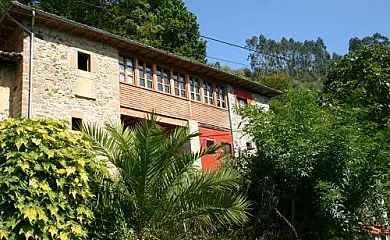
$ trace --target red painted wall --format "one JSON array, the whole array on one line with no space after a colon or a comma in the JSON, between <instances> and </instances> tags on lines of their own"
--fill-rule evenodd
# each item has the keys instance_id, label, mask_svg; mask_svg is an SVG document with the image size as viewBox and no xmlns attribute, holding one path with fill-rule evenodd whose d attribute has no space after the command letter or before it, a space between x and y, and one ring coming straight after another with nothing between
<instances>
[{"instance_id":1,"label":"red painted wall","mask_svg":"<svg viewBox=\"0 0 390 240\"><path fill-rule=\"evenodd\" d=\"M232 137L231 132L217 130L205 128L203 127L199 127L200 139L200 143L202 148L206 148L206 141L207 139L214 140L214 144L221 143L230 143L232 147ZM207 155L202 157L201 160L202 165L202 169L217 170L220 165L218 158L221 153L220 149L216 154L212 155Z\"/></svg>"},{"instance_id":2,"label":"red painted wall","mask_svg":"<svg viewBox=\"0 0 390 240\"><path fill-rule=\"evenodd\" d=\"M235 98L236 99L238 98L247 99L247 104L249 104L253 101L252 94L250 91L242 89L235 87L234 86L233 90Z\"/></svg>"}]
</instances>

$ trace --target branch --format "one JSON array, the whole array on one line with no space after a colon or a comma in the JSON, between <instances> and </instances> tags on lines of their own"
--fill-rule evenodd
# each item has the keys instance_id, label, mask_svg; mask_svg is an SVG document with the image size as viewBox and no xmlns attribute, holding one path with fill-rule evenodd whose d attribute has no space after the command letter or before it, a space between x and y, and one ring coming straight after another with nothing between
<instances>
[{"instance_id":1,"label":"branch","mask_svg":"<svg viewBox=\"0 0 390 240\"><path fill-rule=\"evenodd\" d=\"M276 208L274 208L274 209L279 216L280 217L290 226L293 231L297 240L301 240L300 239L296 230L294 227L282 213Z\"/></svg>"}]
</instances>

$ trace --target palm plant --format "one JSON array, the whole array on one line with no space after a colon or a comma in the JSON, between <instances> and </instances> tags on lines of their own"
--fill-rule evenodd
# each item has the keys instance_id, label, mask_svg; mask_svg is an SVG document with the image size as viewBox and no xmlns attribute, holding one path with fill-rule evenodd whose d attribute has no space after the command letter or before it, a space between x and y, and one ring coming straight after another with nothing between
<instances>
[{"instance_id":1,"label":"palm plant","mask_svg":"<svg viewBox=\"0 0 390 240\"><path fill-rule=\"evenodd\" d=\"M194 162L204 155L213 153L221 146L214 146L195 153L183 151L184 146L198 134L190 134L188 127L179 127L169 133L156 124L156 116L151 116L131 128L126 128L121 124L110 123L101 128L96 124L83 126L84 131L93 140L97 154L107 158L119 171L118 181L120 188L118 199L122 200L122 210L128 225L132 227L139 238L146 237L161 239L183 239L204 236L221 226L245 223L248 219L246 211L249 205L242 195L236 193L239 183L239 175L231 169L222 169L218 171L202 171L194 168Z\"/></svg>"}]
</instances>

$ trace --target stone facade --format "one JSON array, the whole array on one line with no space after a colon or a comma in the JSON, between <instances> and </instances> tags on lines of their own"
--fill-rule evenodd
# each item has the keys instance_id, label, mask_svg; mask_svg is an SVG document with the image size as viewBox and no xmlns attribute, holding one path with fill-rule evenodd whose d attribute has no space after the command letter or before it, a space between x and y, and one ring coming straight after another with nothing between
<instances>
[{"instance_id":1,"label":"stone facade","mask_svg":"<svg viewBox=\"0 0 390 240\"><path fill-rule=\"evenodd\" d=\"M11 108L11 96L10 98L11 83L15 81L15 64L13 63L1 62L0 60L0 121L2 121L10 116Z\"/></svg>"},{"instance_id":2,"label":"stone facade","mask_svg":"<svg viewBox=\"0 0 390 240\"><path fill-rule=\"evenodd\" d=\"M201 152L200 137L198 136L193 138L190 141L190 150L193 152ZM188 125L190 132L191 133L198 133L199 131L199 125L197 121L190 120L188 121ZM196 167L200 169L201 167L201 159L199 158L194 164Z\"/></svg>"},{"instance_id":3,"label":"stone facade","mask_svg":"<svg viewBox=\"0 0 390 240\"><path fill-rule=\"evenodd\" d=\"M104 44L73 35L43 26L37 26L36 33L34 53L32 114L34 118L39 117L49 117L71 121L72 117L77 117L89 122L101 122L111 120L120 120L120 114L119 82L118 80L119 66L118 61L119 57L117 49ZM23 102L21 115L26 118L28 111L26 103L28 99L28 85L29 47L29 36L25 34L24 41L23 58L22 96ZM90 71L86 71L78 69L78 52L90 55Z\"/></svg>"},{"instance_id":4,"label":"stone facade","mask_svg":"<svg viewBox=\"0 0 390 240\"><path fill-rule=\"evenodd\" d=\"M237 155L241 152L248 152L250 153L255 151L255 145L251 136L245 133L243 130L244 126L248 123L240 117L236 112L235 109L237 105L237 97L232 86L227 86L227 95L229 107L231 127L233 139L233 146L235 155ZM260 107L265 111L269 111L269 100L267 97L257 94L251 93L250 100L250 104L256 105ZM248 143L251 146L248 150Z\"/></svg>"}]
</instances>

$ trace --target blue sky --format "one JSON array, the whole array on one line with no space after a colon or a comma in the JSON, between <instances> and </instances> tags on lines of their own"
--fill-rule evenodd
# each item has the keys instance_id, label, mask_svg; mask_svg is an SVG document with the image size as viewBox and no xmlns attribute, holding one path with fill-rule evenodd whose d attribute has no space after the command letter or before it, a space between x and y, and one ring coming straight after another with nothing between
<instances>
[{"instance_id":1,"label":"blue sky","mask_svg":"<svg viewBox=\"0 0 390 240\"><path fill-rule=\"evenodd\" d=\"M187 8L197 16L202 35L219 39L245 46L246 39L263 34L268 38L279 40L283 37L290 38L301 41L308 40L314 40L319 37L323 38L329 52L335 52L341 54L346 53L348 49L348 40L355 36L361 38L377 32L390 37L390 0L242 0L238 1L232 0L184 0ZM208 56L249 64L247 59L248 51L213 42L208 39L207 52ZM242 68L242 66L225 62L220 62L235 68ZM209 59L210 62L216 61Z\"/></svg>"}]
</instances>

